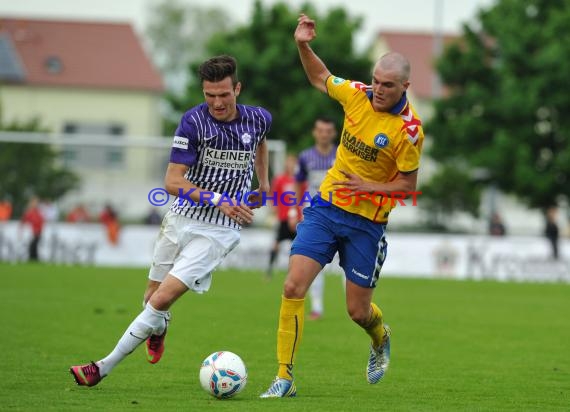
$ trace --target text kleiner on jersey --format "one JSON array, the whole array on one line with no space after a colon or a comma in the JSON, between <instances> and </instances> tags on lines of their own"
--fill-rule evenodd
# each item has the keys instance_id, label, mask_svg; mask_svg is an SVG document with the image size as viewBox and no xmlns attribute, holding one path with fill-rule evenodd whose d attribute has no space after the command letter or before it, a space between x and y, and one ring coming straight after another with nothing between
<instances>
[{"instance_id":1,"label":"text kleiner on jersey","mask_svg":"<svg viewBox=\"0 0 570 412\"><path fill-rule=\"evenodd\" d=\"M207 191L227 194L231 198L240 193L250 192L253 177L256 152L259 143L263 141L270 129L272 120L271 114L264 108L238 104L237 109L239 114L237 118L229 122L220 122L210 115L207 104L203 103L185 112L176 130L171 150L170 162L190 166L185 178L197 186ZM170 207L170 211L200 221L235 228L241 227L237 223L224 215L221 211L211 204L198 204L176 197Z\"/></svg>"}]
</instances>

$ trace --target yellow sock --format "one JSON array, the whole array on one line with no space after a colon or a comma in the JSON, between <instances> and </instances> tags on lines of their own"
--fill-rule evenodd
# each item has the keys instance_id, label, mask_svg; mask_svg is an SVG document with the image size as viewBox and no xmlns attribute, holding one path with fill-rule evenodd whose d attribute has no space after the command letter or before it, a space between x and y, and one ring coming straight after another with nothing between
<instances>
[{"instance_id":1,"label":"yellow sock","mask_svg":"<svg viewBox=\"0 0 570 412\"><path fill-rule=\"evenodd\" d=\"M277 343L277 356L279 364L278 377L293 380L292 371L295 355L301 340L304 323L304 299L289 299L282 296L282 300L280 312Z\"/></svg>"},{"instance_id":2,"label":"yellow sock","mask_svg":"<svg viewBox=\"0 0 570 412\"><path fill-rule=\"evenodd\" d=\"M384 334L383 318L381 309L374 303L371 303L371 315L370 319L368 323L364 328L367 333L372 339L372 344L374 348L378 348L381 345Z\"/></svg>"}]
</instances>

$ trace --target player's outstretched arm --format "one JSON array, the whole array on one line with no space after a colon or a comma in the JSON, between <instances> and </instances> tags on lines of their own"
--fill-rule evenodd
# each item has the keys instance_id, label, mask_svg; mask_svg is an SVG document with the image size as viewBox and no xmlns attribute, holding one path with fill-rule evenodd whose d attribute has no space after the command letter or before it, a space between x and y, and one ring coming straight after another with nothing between
<instances>
[{"instance_id":1,"label":"player's outstretched arm","mask_svg":"<svg viewBox=\"0 0 570 412\"><path fill-rule=\"evenodd\" d=\"M263 198L261 194L270 190L269 174L268 170L269 162L268 145L265 137L259 144L256 151L255 168L256 173L259 184L259 187L255 191L256 193L251 195L249 198L250 205L253 210L262 206L263 206L262 201Z\"/></svg>"},{"instance_id":2,"label":"player's outstretched arm","mask_svg":"<svg viewBox=\"0 0 570 412\"><path fill-rule=\"evenodd\" d=\"M269 162L268 145L265 137L259 144L256 150L255 169L258 180L260 187L263 191L269 191L270 187L269 176L268 167L269 169Z\"/></svg>"},{"instance_id":3,"label":"player's outstretched arm","mask_svg":"<svg viewBox=\"0 0 570 412\"><path fill-rule=\"evenodd\" d=\"M295 31L294 36L297 46L303 67L311 84L319 90L325 93L327 92L325 81L331 74L323 62L313 51L309 44L316 36L315 26L315 22L307 16L303 14L301 14L298 20L298 25Z\"/></svg>"}]
</instances>

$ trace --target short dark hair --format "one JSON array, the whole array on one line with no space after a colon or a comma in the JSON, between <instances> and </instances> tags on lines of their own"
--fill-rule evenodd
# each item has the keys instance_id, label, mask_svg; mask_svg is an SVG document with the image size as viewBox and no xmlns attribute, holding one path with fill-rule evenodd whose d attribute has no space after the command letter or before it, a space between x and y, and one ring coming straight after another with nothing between
<instances>
[{"instance_id":1,"label":"short dark hair","mask_svg":"<svg viewBox=\"0 0 570 412\"><path fill-rule=\"evenodd\" d=\"M199 75L201 83L205 82L203 81L217 82L221 81L227 77L231 77L234 86L238 83L237 70L237 62L234 57L227 55L219 55L211 58L200 65L199 70Z\"/></svg>"},{"instance_id":2,"label":"short dark hair","mask_svg":"<svg viewBox=\"0 0 570 412\"><path fill-rule=\"evenodd\" d=\"M314 123L316 124L317 121L324 122L322 123L333 124L336 128L336 123L333 118L328 116L322 115L321 115L316 118Z\"/></svg>"}]
</instances>

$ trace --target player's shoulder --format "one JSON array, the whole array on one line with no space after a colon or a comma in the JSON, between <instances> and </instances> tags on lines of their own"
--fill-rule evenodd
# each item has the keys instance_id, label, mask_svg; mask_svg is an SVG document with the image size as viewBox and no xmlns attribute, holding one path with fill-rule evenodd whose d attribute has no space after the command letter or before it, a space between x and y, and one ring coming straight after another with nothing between
<instances>
[{"instance_id":1,"label":"player's shoulder","mask_svg":"<svg viewBox=\"0 0 570 412\"><path fill-rule=\"evenodd\" d=\"M178 126L176 130L176 136L192 136L196 135L199 131L204 130L208 121L206 116L207 112L207 104L200 104L189 109L182 115Z\"/></svg>"},{"instance_id":2,"label":"player's shoulder","mask_svg":"<svg viewBox=\"0 0 570 412\"><path fill-rule=\"evenodd\" d=\"M262 107L242 104L238 104L238 108L244 113L249 116L256 118L260 118L270 123L272 120L272 116L270 112L266 109Z\"/></svg>"},{"instance_id":3,"label":"player's shoulder","mask_svg":"<svg viewBox=\"0 0 570 412\"><path fill-rule=\"evenodd\" d=\"M393 112L394 116L398 123L404 126L411 125L422 126L422 121L409 100L407 100L403 106L399 110L398 108Z\"/></svg>"},{"instance_id":4,"label":"player's shoulder","mask_svg":"<svg viewBox=\"0 0 570 412\"><path fill-rule=\"evenodd\" d=\"M337 76L331 74L327 79L327 86L334 88L339 88L352 93L357 94L361 94L365 95L372 91L372 87L363 82L356 80L345 79L341 77Z\"/></svg>"},{"instance_id":5,"label":"player's shoulder","mask_svg":"<svg viewBox=\"0 0 570 412\"><path fill-rule=\"evenodd\" d=\"M314 154L316 150L315 146L312 146L308 148L303 150L299 153L298 158L300 158L305 159L310 157Z\"/></svg>"},{"instance_id":6,"label":"player's shoulder","mask_svg":"<svg viewBox=\"0 0 570 412\"><path fill-rule=\"evenodd\" d=\"M421 118L418 114L415 108L411 102L409 102L408 105L408 107L413 117L419 120L421 124Z\"/></svg>"},{"instance_id":7,"label":"player's shoulder","mask_svg":"<svg viewBox=\"0 0 570 412\"><path fill-rule=\"evenodd\" d=\"M201 103L186 110L186 111L183 115L183 117L186 117L197 114L204 115L207 111L207 104L205 103Z\"/></svg>"},{"instance_id":8,"label":"player's shoulder","mask_svg":"<svg viewBox=\"0 0 570 412\"><path fill-rule=\"evenodd\" d=\"M190 108L182 116L182 123L190 123L195 124L202 121L206 117L208 109L206 103L203 103Z\"/></svg>"},{"instance_id":9,"label":"player's shoulder","mask_svg":"<svg viewBox=\"0 0 570 412\"><path fill-rule=\"evenodd\" d=\"M422 122L409 101L408 101L404 108L395 116L397 119L397 128L400 132L403 139L407 138L415 147L419 140L423 140L424 136Z\"/></svg>"}]
</instances>

